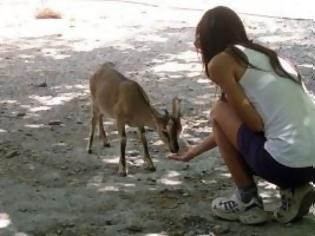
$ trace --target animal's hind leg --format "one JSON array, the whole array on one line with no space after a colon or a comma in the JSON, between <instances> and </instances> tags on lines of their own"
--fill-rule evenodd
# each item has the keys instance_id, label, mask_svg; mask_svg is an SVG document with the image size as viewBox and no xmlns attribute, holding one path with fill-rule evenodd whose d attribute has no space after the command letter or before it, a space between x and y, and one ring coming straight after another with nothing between
<instances>
[{"instance_id":1,"label":"animal's hind leg","mask_svg":"<svg viewBox=\"0 0 315 236\"><path fill-rule=\"evenodd\" d=\"M156 169L153 163L148 150L148 147L145 135L145 131L144 127L139 127L139 130L140 138L144 148L144 158L146 166L147 169L151 171L155 171Z\"/></svg>"},{"instance_id":2,"label":"animal's hind leg","mask_svg":"<svg viewBox=\"0 0 315 236\"><path fill-rule=\"evenodd\" d=\"M117 122L117 126L118 130L121 140L120 151L121 151L119 163L118 174L121 176L125 177L127 174L127 169L126 165L125 152L127 141L125 129L125 123L118 120Z\"/></svg>"},{"instance_id":3,"label":"animal's hind leg","mask_svg":"<svg viewBox=\"0 0 315 236\"><path fill-rule=\"evenodd\" d=\"M89 141L87 149L88 153L92 153L92 149L91 149L93 141L95 128L97 123L98 116L98 112L94 111L96 110L94 108L91 113L92 118L91 116L90 126L91 124L90 130L91 128L90 132Z\"/></svg>"},{"instance_id":4,"label":"animal's hind leg","mask_svg":"<svg viewBox=\"0 0 315 236\"><path fill-rule=\"evenodd\" d=\"M103 120L103 116L101 113L99 116L99 135L100 137L103 141L103 146L106 147L110 147L110 142L109 144L108 140L104 127Z\"/></svg>"}]
</instances>

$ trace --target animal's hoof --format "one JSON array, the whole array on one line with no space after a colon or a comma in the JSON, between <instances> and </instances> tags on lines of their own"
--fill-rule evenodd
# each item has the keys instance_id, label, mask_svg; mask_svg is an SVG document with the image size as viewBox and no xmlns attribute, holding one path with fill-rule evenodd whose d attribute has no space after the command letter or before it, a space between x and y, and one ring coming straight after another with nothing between
<instances>
[{"instance_id":1,"label":"animal's hoof","mask_svg":"<svg viewBox=\"0 0 315 236\"><path fill-rule=\"evenodd\" d=\"M146 169L152 172L155 172L156 171L156 167L152 166L150 167L146 167Z\"/></svg>"},{"instance_id":2,"label":"animal's hoof","mask_svg":"<svg viewBox=\"0 0 315 236\"><path fill-rule=\"evenodd\" d=\"M127 173L126 172L118 171L118 175L122 177L126 177L127 175Z\"/></svg>"},{"instance_id":3,"label":"animal's hoof","mask_svg":"<svg viewBox=\"0 0 315 236\"><path fill-rule=\"evenodd\" d=\"M110 143L104 143L103 146L106 147L111 147Z\"/></svg>"},{"instance_id":4,"label":"animal's hoof","mask_svg":"<svg viewBox=\"0 0 315 236\"><path fill-rule=\"evenodd\" d=\"M125 169L121 164L118 169L118 175L122 177L126 177L127 175L126 167Z\"/></svg>"},{"instance_id":5,"label":"animal's hoof","mask_svg":"<svg viewBox=\"0 0 315 236\"><path fill-rule=\"evenodd\" d=\"M92 150L90 149L87 150L88 154L92 154Z\"/></svg>"}]
</instances>

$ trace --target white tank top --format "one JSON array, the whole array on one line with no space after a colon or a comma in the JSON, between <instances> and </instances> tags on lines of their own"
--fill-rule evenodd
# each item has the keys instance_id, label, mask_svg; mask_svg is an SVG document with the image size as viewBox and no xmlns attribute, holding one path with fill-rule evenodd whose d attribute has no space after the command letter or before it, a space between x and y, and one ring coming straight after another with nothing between
<instances>
[{"instance_id":1,"label":"white tank top","mask_svg":"<svg viewBox=\"0 0 315 236\"><path fill-rule=\"evenodd\" d=\"M257 66L260 70L254 68L248 67L239 82L244 91L254 107L261 116L264 124L264 130L266 139L265 146L265 150L269 152L274 159L281 164L290 167L306 167L315 166L315 105L312 101L306 89L289 79L278 76L273 70L267 56L260 52L237 45L237 46L247 57L249 62L253 65ZM282 67L289 73L296 77L297 73L293 67L288 62L283 59L279 58Z\"/></svg>"}]
</instances>

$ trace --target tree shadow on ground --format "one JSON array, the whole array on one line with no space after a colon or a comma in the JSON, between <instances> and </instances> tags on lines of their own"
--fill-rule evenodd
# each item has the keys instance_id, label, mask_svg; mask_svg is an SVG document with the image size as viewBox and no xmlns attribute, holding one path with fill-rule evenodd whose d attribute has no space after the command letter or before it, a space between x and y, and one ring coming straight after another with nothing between
<instances>
[{"instance_id":1,"label":"tree shadow on ground","mask_svg":"<svg viewBox=\"0 0 315 236\"><path fill-rule=\"evenodd\" d=\"M110 128L110 135L113 146L106 150L97 149L94 155L88 155L85 151L86 139L88 135L89 99L87 81L96 68L108 60L114 62L119 70L128 77L137 81L145 88L153 104L159 109L169 107L172 96L180 96L183 100L183 108L186 125L185 137L193 142L197 141L209 134L208 119L211 102L214 98L215 89L204 76L199 59L192 45L194 33L194 28L180 28L166 27L149 35L143 34L135 38L128 38L111 46L106 43L88 51L73 50L73 45L81 40L65 41L58 35L22 39L29 47L18 47L9 43L1 49L5 56L2 60L0 82L1 105L0 128L0 152L3 157L0 166L2 180L0 196L2 219L11 219L11 224L0 229L4 233L23 231L32 235L43 235L58 233L64 235L149 235L154 233L163 235L208 234L215 231L227 235L264 235L272 235L274 228L281 232L282 226L271 223L269 228L252 227L219 221L211 216L209 208L211 200L217 196L230 191L231 180L227 170L214 152L204 154L204 158L190 163L176 163L165 159L165 151L154 132L147 132L151 152L158 169L157 173L148 173L142 169L142 150L134 132L130 129L128 133L129 140L128 153L129 177L121 178L116 175L119 153L119 139L113 122L106 123ZM306 30L298 36L300 41L275 41L268 44L295 58L299 66L312 63L315 52L310 41L304 39L312 35ZM265 33L262 27L256 37L265 40L276 35L288 37L294 35L294 27L289 25L290 32L278 31L283 22L276 23L275 31ZM267 201L275 197L274 187L262 181L260 187ZM313 218L307 218L301 224L289 229L291 235L313 225ZM305 69L302 73L306 80L311 80L314 72ZM288 235L288 229L284 227L283 234ZM212 160L205 160L210 155Z\"/></svg>"}]
</instances>

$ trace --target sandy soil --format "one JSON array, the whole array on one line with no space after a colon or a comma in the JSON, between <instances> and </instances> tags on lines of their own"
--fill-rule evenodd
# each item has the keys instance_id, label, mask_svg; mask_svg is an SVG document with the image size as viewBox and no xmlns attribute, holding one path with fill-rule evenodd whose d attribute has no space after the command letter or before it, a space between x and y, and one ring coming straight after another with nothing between
<instances>
[{"instance_id":1,"label":"sandy soil","mask_svg":"<svg viewBox=\"0 0 315 236\"><path fill-rule=\"evenodd\" d=\"M143 170L142 147L134 129L128 128L128 159L129 175L125 178L117 176L119 141L115 126L111 120L105 121L112 147L104 149L95 141L94 154L88 155L85 149L89 130L89 96L86 81L99 65L107 61L114 62L119 70L142 85L148 93L152 103L157 109L169 108L172 97L177 96L181 97L185 129L182 136L191 143L198 142L212 130L208 126L208 114L214 94L214 88L203 75L200 60L193 47L194 27L205 9L212 6L205 1L195 1L199 4L197 8L187 1L182 5L175 1L168 5L166 1L55 1L53 7L64 15L61 20L34 20L34 13L40 2L27 4L22 1L0 1L0 151L0 235L50 235L80 236L127 235L240 235L245 236L272 235L315 235L315 224L314 211L297 224L281 225L271 221L263 226L251 227L219 220L211 216L210 207L211 200L217 196L232 192L233 188L230 177L216 150L204 154L189 163L178 163L167 159L167 151L153 131L147 131L147 137L157 170L154 174ZM309 89L314 93L314 34L315 24L313 20L303 19L296 20L277 17L258 16L253 13L241 15L252 38L267 44L293 60L300 70ZM268 211L276 207L278 194L274 186L260 180L259 187Z\"/></svg>"}]
</instances>

